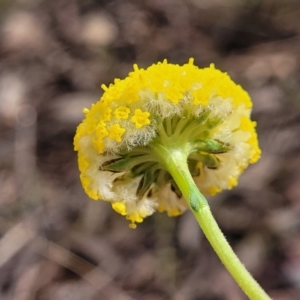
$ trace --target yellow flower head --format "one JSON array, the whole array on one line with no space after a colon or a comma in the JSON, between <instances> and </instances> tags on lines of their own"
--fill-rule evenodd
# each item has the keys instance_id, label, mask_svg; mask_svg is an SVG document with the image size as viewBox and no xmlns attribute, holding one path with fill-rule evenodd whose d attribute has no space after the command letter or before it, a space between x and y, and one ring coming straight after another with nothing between
<instances>
[{"instance_id":1,"label":"yellow flower head","mask_svg":"<svg viewBox=\"0 0 300 300\"><path fill-rule=\"evenodd\" d=\"M189 63L181 66L164 62L153 65L146 69L140 69L134 64L134 70L123 80L117 79L109 86L102 85L104 93L101 99L89 109L84 109L85 118L78 127L74 140L74 145L78 155L81 182L87 194L95 200L100 199L111 202L113 209L131 221L131 228L155 211L166 211L169 216L177 216L187 209L181 193L170 175L157 158L153 150L157 143L184 151L188 159L188 166L195 181L202 193L214 195L224 189L230 189L236 185L239 175L249 164L258 161L261 152L259 148L254 123L250 119L252 103L249 95L226 74L218 70L212 65L208 68L200 69L194 65L191 58Z\"/></svg>"}]
</instances>

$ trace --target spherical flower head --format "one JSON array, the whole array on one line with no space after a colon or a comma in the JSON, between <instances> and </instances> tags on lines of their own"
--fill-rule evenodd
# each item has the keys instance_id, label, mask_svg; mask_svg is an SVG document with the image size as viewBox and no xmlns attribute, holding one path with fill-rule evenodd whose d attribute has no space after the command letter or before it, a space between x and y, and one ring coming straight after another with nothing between
<instances>
[{"instance_id":1,"label":"spherical flower head","mask_svg":"<svg viewBox=\"0 0 300 300\"><path fill-rule=\"evenodd\" d=\"M188 165L195 182L202 193L214 195L224 189L230 189L237 185L238 178L244 169L251 163L255 163L260 157L261 152L259 147L255 128L256 124L250 118L252 103L248 93L232 81L227 74L215 69L214 65L201 69L193 65L193 58L188 63L181 66L164 61L153 65L146 69L139 69L136 64L133 71L123 80L117 79L109 86L102 85L104 92L100 100L89 109L84 108L85 118L78 127L74 140L75 149L78 153L78 159L81 182L87 194L94 200L100 199L110 202L114 210L129 219L133 228L145 218L157 211L161 212L166 211L170 217L180 215L187 207L175 182L153 150L158 143L167 148L179 149L186 154Z\"/></svg>"}]
</instances>

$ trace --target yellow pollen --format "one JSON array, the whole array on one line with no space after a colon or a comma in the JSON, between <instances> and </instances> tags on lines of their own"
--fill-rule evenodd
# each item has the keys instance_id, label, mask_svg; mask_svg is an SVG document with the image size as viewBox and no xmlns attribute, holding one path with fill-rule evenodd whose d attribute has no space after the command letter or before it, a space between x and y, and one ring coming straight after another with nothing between
<instances>
[{"instance_id":1,"label":"yellow pollen","mask_svg":"<svg viewBox=\"0 0 300 300\"><path fill-rule=\"evenodd\" d=\"M188 62L189 65L193 65L194 61L194 58L190 58Z\"/></svg>"},{"instance_id":2,"label":"yellow pollen","mask_svg":"<svg viewBox=\"0 0 300 300\"><path fill-rule=\"evenodd\" d=\"M136 64L134 64L133 67L134 71L138 71L139 69L138 65Z\"/></svg>"},{"instance_id":3,"label":"yellow pollen","mask_svg":"<svg viewBox=\"0 0 300 300\"><path fill-rule=\"evenodd\" d=\"M98 138L102 138L107 136L108 134L108 133L105 122L103 121L102 121L97 125L96 130L96 134Z\"/></svg>"},{"instance_id":4,"label":"yellow pollen","mask_svg":"<svg viewBox=\"0 0 300 300\"><path fill-rule=\"evenodd\" d=\"M108 89L108 87L104 84L102 84L101 87L104 91L107 91Z\"/></svg>"},{"instance_id":5,"label":"yellow pollen","mask_svg":"<svg viewBox=\"0 0 300 300\"><path fill-rule=\"evenodd\" d=\"M105 107L102 113L101 118L103 121L110 121L111 119L111 113L112 109L106 107L106 109Z\"/></svg>"},{"instance_id":6,"label":"yellow pollen","mask_svg":"<svg viewBox=\"0 0 300 300\"><path fill-rule=\"evenodd\" d=\"M148 112L144 112L140 109L136 109L134 114L131 118L131 120L134 124L135 122L135 127L138 129L142 128L143 126L151 124L149 119L150 113Z\"/></svg>"},{"instance_id":7,"label":"yellow pollen","mask_svg":"<svg viewBox=\"0 0 300 300\"><path fill-rule=\"evenodd\" d=\"M122 202L118 202L112 203L112 208L118 213L124 216L127 214L125 202L123 200Z\"/></svg>"},{"instance_id":8,"label":"yellow pollen","mask_svg":"<svg viewBox=\"0 0 300 300\"><path fill-rule=\"evenodd\" d=\"M126 128L122 128L119 124L115 124L109 127L109 138L118 141L116 142L121 142L121 139L126 130L124 129Z\"/></svg>"},{"instance_id":9,"label":"yellow pollen","mask_svg":"<svg viewBox=\"0 0 300 300\"><path fill-rule=\"evenodd\" d=\"M134 229L136 229L137 225L134 223L130 223L129 226L129 228Z\"/></svg>"},{"instance_id":10,"label":"yellow pollen","mask_svg":"<svg viewBox=\"0 0 300 300\"><path fill-rule=\"evenodd\" d=\"M129 113L130 113L130 109L128 107L124 106L121 106L117 108L114 112L115 117L119 120L122 119L128 119Z\"/></svg>"},{"instance_id":11,"label":"yellow pollen","mask_svg":"<svg viewBox=\"0 0 300 300\"><path fill-rule=\"evenodd\" d=\"M99 138L101 139L94 139L92 140L93 144L93 145L99 154L103 153L105 148L105 144L104 143L103 138Z\"/></svg>"},{"instance_id":12,"label":"yellow pollen","mask_svg":"<svg viewBox=\"0 0 300 300\"><path fill-rule=\"evenodd\" d=\"M135 213L133 213L126 216L126 219L131 221L131 223L129 225L130 228L134 229L138 226L134 223L139 223L143 222L143 219L147 216L144 216L144 215L137 212Z\"/></svg>"}]
</instances>

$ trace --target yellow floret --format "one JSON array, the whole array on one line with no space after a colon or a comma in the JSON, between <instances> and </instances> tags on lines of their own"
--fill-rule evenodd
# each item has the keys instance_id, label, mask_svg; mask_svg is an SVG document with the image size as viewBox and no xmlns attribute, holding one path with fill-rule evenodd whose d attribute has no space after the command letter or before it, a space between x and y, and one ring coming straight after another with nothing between
<instances>
[{"instance_id":1,"label":"yellow floret","mask_svg":"<svg viewBox=\"0 0 300 300\"><path fill-rule=\"evenodd\" d=\"M125 133L126 129L121 127L119 124L115 124L109 127L109 135L108 133L109 138L118 141L116 142L121 142L123 134Z\"/></svg>"},{"instance_id":2,"label":"yellow floret","mask_svg":"<svg viewBox=\"0 0 300 300\"><path fill-rule=\"evenodd\" d=\"M99 121L101 122L97 125L96 130L96 135L98 138L102 138L107 136L108 135L108 131L106 125L107 124L103 121Z\"/></svg>"},{"instance_id":3,"label":"yellow floret","mask_svg":"<svg viewBox=\"0 0 300 300\"><path fill-rule=\"evenodd\" d=\"M136 109L133 116L131 117L131 121L134 123L136 128L139 129L146 125L150 124L150 118L149 120L150 113L148 112L144 112L140 109Z\"/></svg>"},{"instance_id":4,"label":"yellow floret","mask_svg":"<svg viewBox=\"0 0 300 300\"><path fill-rule=\"evenodd\" d=\"M114 116L115 114L116 119L120 120L121 119L127 119L129 115L130 111L129 107L121 106L119 107L114 111Z\"/></svg>"}]
</instances>

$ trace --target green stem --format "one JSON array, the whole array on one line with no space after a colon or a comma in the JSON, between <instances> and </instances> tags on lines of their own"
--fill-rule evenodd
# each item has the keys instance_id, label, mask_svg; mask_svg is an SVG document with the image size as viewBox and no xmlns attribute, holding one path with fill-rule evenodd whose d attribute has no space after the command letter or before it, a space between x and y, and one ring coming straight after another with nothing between
<instances>
[{"instance_id":1,"label":"green stem","mask_svg":"<svg viewBox=\"0 0 300 300\"><path fill-rule=\"evenodd\" d=\"M175 148L171 149L159 144L155 144L155 147L153 144L153 149L160 161L172 176L181 191L200 226L211 245L229 272L248 297L252 300L270 300L270 298L246 269L234 252L221 231L210 210L208 203L195 184L193 179L189 171L187 163L187 155L181 150Z\"/></svg>"}]
</instances>

